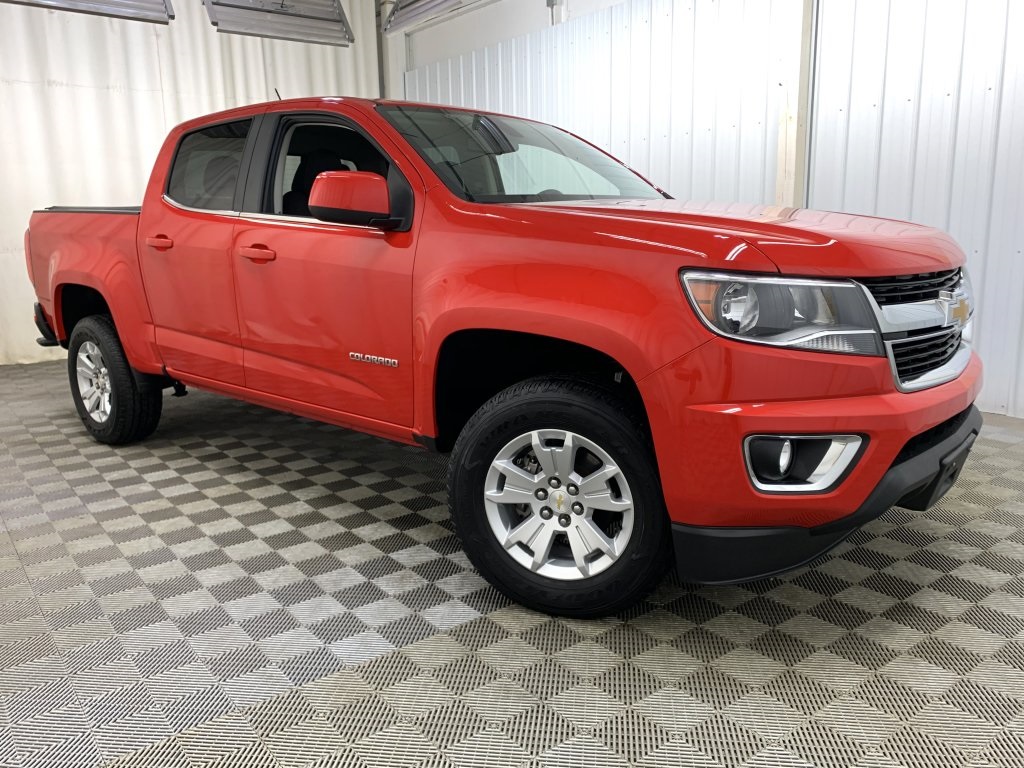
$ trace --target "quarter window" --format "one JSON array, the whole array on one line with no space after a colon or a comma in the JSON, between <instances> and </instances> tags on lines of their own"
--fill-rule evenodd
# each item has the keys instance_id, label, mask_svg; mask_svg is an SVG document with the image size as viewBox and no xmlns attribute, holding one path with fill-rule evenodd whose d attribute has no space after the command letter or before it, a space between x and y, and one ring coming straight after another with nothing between
<instances>
[{"instance_id":1,"label":"quarter window","mask_svg":"<svg viewBox=\"0 0 1024 768\"><path fill-rule=\"evenodd\" d=\"M210 210L231 211L234 207L233 201L247 135L252 121L248 119L208 127L188 134L180 141L171 169L166 195L176 202L189 207Z\"/></svg>"}]
</instances>

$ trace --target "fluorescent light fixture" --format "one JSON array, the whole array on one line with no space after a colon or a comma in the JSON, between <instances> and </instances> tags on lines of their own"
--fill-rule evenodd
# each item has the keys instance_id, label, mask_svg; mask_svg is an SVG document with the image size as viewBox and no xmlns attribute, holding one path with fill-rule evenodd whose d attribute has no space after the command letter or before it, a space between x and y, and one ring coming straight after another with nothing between
<instances>
[{"instance_id":1,"label":"fluorescent light fixture","mask_svg":"<svg viewBox=\"0 0 1024 768\"><path fill-rule=\"evenodd\" d=\"M13 3L57 10L64 10L117 18L166 24L175 16L170 0L8 0Z\"/></svg>"},{"instance_id":2,"label":"fluorescent light fixture","mask_svg":"<svg viewBox=\"0 0 1024 768\"><path fill-rule=\"evenodd\" d=\"M383 24L383 31L390 34L395 33L431 19L442 13L459 7L464 4L464 0L397 0Z\"/></svg>"},{"instance_id":3,"label":"fluorescent light fixture","mask_svg":"<svg viewBox=\"0 0 1024 768\"><path fill-rule=\"evenodd\" d=\"M354 42L354 35L339 0L203 0L211 22L220 32L340 46L347 46Z\"/></svg>"}]
</instances>

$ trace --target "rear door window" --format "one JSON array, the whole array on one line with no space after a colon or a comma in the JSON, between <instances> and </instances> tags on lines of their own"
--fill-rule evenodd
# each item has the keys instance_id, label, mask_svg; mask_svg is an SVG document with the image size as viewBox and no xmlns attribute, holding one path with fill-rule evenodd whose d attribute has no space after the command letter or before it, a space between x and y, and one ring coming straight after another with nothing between
<instances>
[{"instance_id":1,"label":"rear door window","mask_svg":"<svg viewBox=\"0 0 1024 768\"><path fill-rule=\"evenodd\" d=\"M175 202L188 207L207 210L230 211L234 209L234 196L246 141L253 120L248 119L211 126L189 133L179 143L171 168L166 195Z\"/></svg>"}]
</instances>

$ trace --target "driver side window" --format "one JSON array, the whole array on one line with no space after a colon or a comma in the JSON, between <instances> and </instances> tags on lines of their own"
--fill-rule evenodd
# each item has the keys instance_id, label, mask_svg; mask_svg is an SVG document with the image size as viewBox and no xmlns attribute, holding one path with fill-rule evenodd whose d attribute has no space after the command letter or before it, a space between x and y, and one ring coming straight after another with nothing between
<instances>
[{"instance_id":1,"label":"driver side window","mask_svg":"<svg viewBox=\"0 0 1024 768\"><path fill-rule=\"evenodd\" d=\"M379 150L357 131L337 124L321 123L295 123L286 127L281 151L276 161L272 191L271 210L265 212L287 216L310 217L309 198L314 181L319 174L328 171L367 171L387 177L389 162Z\"/></svg>"}]
</instances>

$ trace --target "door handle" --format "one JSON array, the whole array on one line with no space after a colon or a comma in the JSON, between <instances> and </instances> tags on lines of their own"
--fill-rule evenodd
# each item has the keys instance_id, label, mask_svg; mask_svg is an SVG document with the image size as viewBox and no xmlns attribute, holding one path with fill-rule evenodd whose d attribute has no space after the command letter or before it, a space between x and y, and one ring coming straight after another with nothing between
<instances>
[{"instance_id":1,"label":"door handle","mask_svg":"<svg viewBox=\"0 0 1024 768\"><path fill-rule=\"evenodd\" d=\"M250 246L243 246L238 248L238 255L257 263L265 263L276 259L276 252L262 244L255 244Z\"/></svg>"},{"instance_id":2,"label":"door handle","mask_svg":"<svg viewBox=\"0 0 1024 768\"><path fill-rule=\"evenodd\" d=\"M165 250L173 247L174 241L170 238L162 234L160 235L145 237L145 244L150 247L160 250Z\"/></svg>"}]
</instances>

